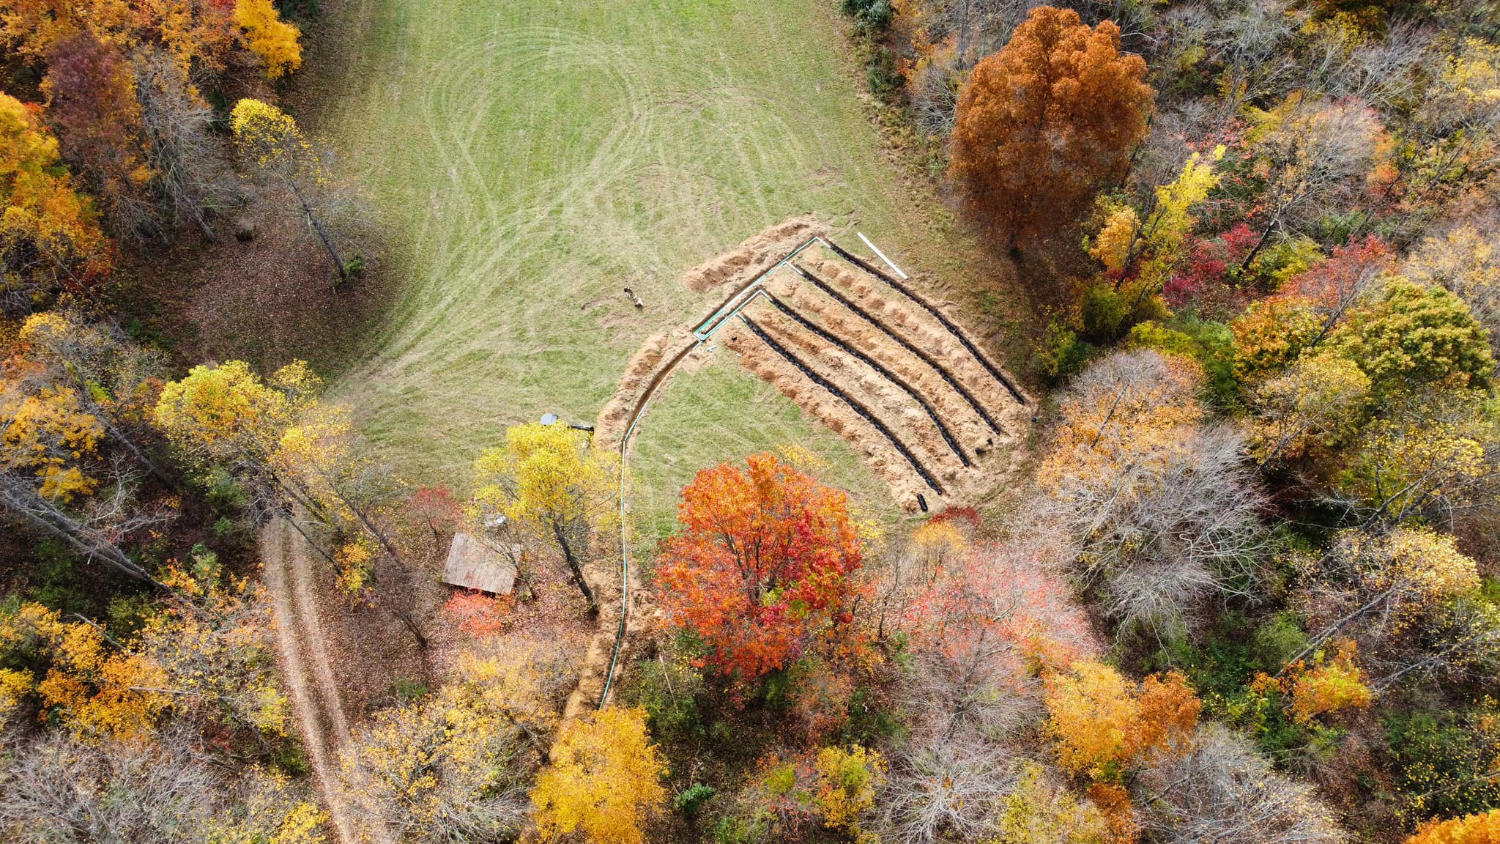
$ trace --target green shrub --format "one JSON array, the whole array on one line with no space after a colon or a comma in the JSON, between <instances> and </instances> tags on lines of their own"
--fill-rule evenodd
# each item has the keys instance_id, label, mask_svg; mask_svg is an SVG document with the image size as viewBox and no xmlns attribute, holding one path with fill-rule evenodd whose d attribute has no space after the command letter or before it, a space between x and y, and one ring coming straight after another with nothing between
<instances>
[{"instance_id":1,"label":"green shrub","mask_svg":"<svg viewBox=\"0 0 1500 844\"><path fill-rule=\"evenodd\" d=\"M1321 249L1316 242L1305 237L1277 242L1265 248L1255 259L1250 270L1258 278L1264 280L1264 286L1270 290L1277 290L1293 277L1307 270L1324 257Z\"/></svg>"},{"instance_id":2,"label":"green shrub","mask_svg":"<svg viewBox=\"0 0 1500 844\"><path fill-rule=\"evenodd\" d=\"M1109 343L1119 338L1126 327L1126 320L1130 313L1130 302L1110 285L1106 283L1095 283L1086 288L1080 299L1080 314L1083 335L1090 340L1099 343Z\"/></svg>"},{"instance_id":3,"label":"green shrub","mask_svg":"<svg viewBox=\"0 0 1500 844\"><path fill-rule=\"evenodd\" d=\"M205 500L218 512L240 512L248 505L248 499L244 489L228 470L216 467L194 480L202 488Z\"/></svg>"},{"instance_id":4,"label":"green shrub","mask_svg":"<svg viewBox=\"0 0 1500 844\"><path fill-rule=\"evenodd\" d=\"M106 627L115 638L122 640L132 639L144 626L147 620L152 614L154 602L151 595L143 594L115 595L109 602L106 615Z\"/></svg>"},{"instance_id":5,"label":"green shrub","mask_svg":"<svg viewBox=\"0 0 1500 844\"><path fill-rule=\"evenodd\" d=\"M674 800L674 808L689 818L696 817L705 803L717 793L713 787L706 784L695 782L676 796Z\"/></svg>"},{"instance_id":6,"label":"green shrub","mask_svg":"<svg viewBox=\"0 0 1500 844\"><path fill-rule=\"evenodd\" d=\"M631 704L645 708L652 734L667 740L700 739L706 733L697 699L704 688L702 674L694 667L690 655L677 646L659 659L642 661L635 684L627 690L624 695Z\"/></svg>"},{"instance_id":7,"label":"green shrub","mask_svg":"<svg viewBox=\"0 0 1500 844\"><path fill-rule=\"evenodd\" d=\"M1127 343L1132 347L1151 348L1192 358L1203 367L1205 379L1203 399L1211 405L1223 409L1235 407L1239 401L1239 385L1234 373L1234 355L1233 334L1227 325L1190 316L1181 316L1166 321L1148 320L1132 326Z\"/></svg>"},{"instance_id":8,"label":"green shrub","mask_svg":"<svg viewBox=\"0 0 1500 844\"><path fill-rule=\"evenodd\" d=\"M1078 337L1077 333L1055 320L1049 323L1043 336L1036 346L1035 353L1036 364L1041 377L1050 384L1058 384L1081 371L1096 351L1095 347Z\"/></svg>"},{"instance_id":9,"label":"green shrub","mask_svg":"<svg viewBox=\"0 0 1500 844\"><path fill-rule=\"evenodd\" d=\"M411 703L428 695L429 690L425 683L418 680L406 678L398 678L393 681L391 688L392 696L402 703Z\"/></svg>"},{"instance_id":10,"label":"green shrub","mask_svg":"<svg viewBox=\"0 0 1500 844\"><path fill-rule=\"evenodd\" d=\"M750 818L728 816L721 818L712 831L713 840L718 844L758 844L767 840L769 835L769 817L765 812Z\"/></svg>"},{"instance_id":11,"label":"green shrub","mask_svg":"<svg viewBox=\"0 0 1500 844\"><path fill-rule=\"evenodd\" d=\"M903 76L898 72L894 54L883 45L878 44L873 46L866 64L866 77L871 93L883 102L889 102L902 87L905 81Z\"/></svg>"},{"instance_id":12,"label":"green shrub","mask_svg":"<svg viewBox=\"0 0 1500 844\"><path fill-rule=\"evenodd\" d=\"M871 35L878 35L888 28L893 21L894 15L890 0L841 0L840 7L842 12L852 18L863 33Z\"/></svg>"},{"instance_id":13,"label":"green shrub","mask_svg":"<svg viewBox=\"0 0 1500 844\"><path fill-rule=\"evenodd\" d=\"M1256 629L1251 644L1251 654L1258 670L1270 674L1278 673L1286 662L1306 648L1310 640L1294 612L1285 611L1275 615Z\"/></svg>"},{"instance_id":14,"label":"green shrub","mask_svg":"<svg viewBox=\"0 0 1500 844\"><path fill-rule=\"evenodd\" d=\"M1386 716L1385 723L1388 746L1395 760L1393 785L1398 803L1398 814L1410 824L1432 816L1453 817L1500 808L1500 785L1490 777L1497 738L1494 713L1486 710L1477 710L1459 715L1449 711L1422 711Z\"/></svg>"},{"instance_id":15,"label":"green shrub","mask_svg":"<svg viewBox=\"0 0 1500 844\"><path fill-rule=\"evenodd\" d=\"M79 559L72 549L61 541L49 537L36 541L33 547L33 563L30 568L30 586L28 593L31 600L64 613L77 613L92 616L94 603L84 586L89 580L82 575Z\"/></svg>"},{"instance_id":16,"label":"green shrub","mask_svg":"<svg viewBox=\"0 0 1500 844\"><path fill-rule=\"evenodd\" d=\"M840 731L840 743L847 745L856 744L874 747L881 740L899 736L906 731L900 718L890 710L879 707L866 688L856 688L851 696L848 708L848 720Z\"/></svg>"},{"instance_id":17,"label":"green shrub","mask_svg":"<svg viewBox=\"0 0 1500 844\"><path fill-rule=\"evenodd\" d=\"M1218 617L1199 643L1186 633L1169 636L1146 661L1147 671L1181 670L1188 678L1192 686L1201 693L1228 696L1240 693L1253 677L1254 668L1249 645L1250 623L1243 613L1229 610Z\"/></svg>"}]
</instances>

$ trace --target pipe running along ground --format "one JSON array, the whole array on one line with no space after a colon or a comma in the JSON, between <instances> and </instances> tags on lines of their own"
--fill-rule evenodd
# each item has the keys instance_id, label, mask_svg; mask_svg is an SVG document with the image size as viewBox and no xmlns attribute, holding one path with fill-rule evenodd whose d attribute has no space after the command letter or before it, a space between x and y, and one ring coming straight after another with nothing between
<instances>
[{"instance_id":1,"label":"pipe running along ground","mask_svg":"<svg viewBox=\"0 0 1500 844\"><path fill-rule=\"evenodd\" d=\"M828 245L837 255L882 281L933 315L986 369L991 375L1005 387L1019 404L1026 405L1027 401L1021 393L1005 376L968 338L964 332L931 303L906 285L830 241Z\"/></svg>"},{"instance_id":2,"label":"pipe running along ground","mask_svg":"<svg viewBox=\"0 0 1500 844\"><path fill-rule=\"evenodd\" d=\"M869 366L899 388L920 405L964 467L971 467L973 464L952 433L933 408L910 384L876 360L845 343L834 335L797 313L773 294L765 293L766 297L780 312L823 340Z\"/></svg>"},{"instance_id":3,"label":"pipe running along ground","mask_svg":"<svg viewBox=\"0 0 1500 844\"><path fill-rule=\"evenodd\" d=\"M814 235L731 294L717 309L694 327L692 332L696 342L686 347L661 368L648 384L634 410L619 447L619 478L618 489L620 528L622 597L620 619L609 666L598 705L601 709L608 699L616 672L627 626L629 611L629 571L625 492L626 467L629 441L649 404L665 379L686 356L706 343L726 323L765 292L761 288L766 278L814 243L832 244L820 236ZM742 297L741 301L726 313L725 309Z\"/></svg>"}]
</instances>

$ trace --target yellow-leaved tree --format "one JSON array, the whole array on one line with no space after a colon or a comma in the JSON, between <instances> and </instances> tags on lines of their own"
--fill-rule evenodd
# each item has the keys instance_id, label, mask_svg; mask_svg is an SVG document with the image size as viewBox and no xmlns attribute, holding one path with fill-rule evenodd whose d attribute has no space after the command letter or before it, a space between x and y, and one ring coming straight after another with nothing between
<instances>
[{"instance_id":1,"label":"yellow-leaved tree","mask_svg":"<svg viewBox=\"0 0 1500 844\"><path fill-rule=\"evenodd\" d=\"M286 736L291 709L276 672L269 617L257 585L224 572L213 552L198 547L187 566L170 561L161 579L169 586L194 602L194 609L171 603L148 616L140 636L141 651L164 670L175 696L192 704L181 709L184 716L209 722L213 729L248 730L264 741Z\"/></svg>"},{"instance_id":2,"label":"yellow-leaved tree","mask_svg":"<svg viewBox=\"0 0 1500 844\"><path fill-rule=\"evenodd\" d=\"M1370 380L1354 362L1332 354L1316 354L1302 357L1286 371L1253 387L1250 402L1257 415L1252 427L1251 453L1264 465L1274 461L1294 459L1316 449L1338 445L1354 434L1365 417L1364 411L1371 384Z\"/></svg>"},{"instance_id":3,"label":"yellow-leaved tree","mask_svg":"<svg viewBox=\"0 0 1500 844\"><path fill-rule=\"evenodd\" d=\"M261 58L265 66L267 77L273 80L299 67L301 63L300 30L294 25L282 20L271 0L236 0L233 15L234 21L244 32L244 40L247 48Z\"/></svg>"},{"instance_id":4,"label":"yellow-leaved tree","mask_svg":"<svg viewBox=\"0 0 1500 844\"><path fill-rule=\"evenodd\" d=\"M0 92L0 231L0 311L26 313L60 290L82 293L109 271L111 246L99 226L93 205L87 197L75 191L69 172L60 159L57 140L38 118L39 107L28 105Z\"/></svg>"},{"instance_id":5,"label":"yellow-leaved tree","mask_svg":"<svg viewBox=\"0 0 1500 844\"><path fill-rule=\"evenodd\" d=\"M57 611L32 603L26 603L0 611L0 655L41 665L36 674L13 670L0 677L1 696L13 706L28 695L34 695L38 704L81 737L106 737L132 741L147 738L159 717L172 703L167 672L147 654L112 640L92 622L65 622Z\"/></svg>"},{"instance_id":6,"label":"yellow-leaved tree","mask_svg":"<svg viewBox=\"0 0 1500 844\"><path fill-rule=\"evenodd\" d=\"M77 392L63 388L48 388L29 394L15 381L4 379L0 381L0 472L35 476L38 492L45 499L63 502L93 492L99 481L86 472L85 462L93 456L104 429L97 418L83 410Z\"/></svg>"},{"instance_id":7,"label":"yellow-leaved tree","mask_svg":"<svg viewBox=\"0 0 1500 844\"><path fill-rule=\"evenodd\" d=\"M331 184L332 180L293 118L275 106L253 98L238 100L231 113L230 126L237 152L242 160L253 165L262 177L285 188L292 196L333 263L341 281L358 272L362 264L358 259L346 261L335 242L335 236L328 223L329 213L321 195Z\"/></svg>"},{"instance_id":8,"label":"yellow-leaved tree","mask_svg":"<svg viewBox=\"0 0 1500 844\"><path fill-rule=\"evenodd\" d=\"M1400 526L1383 535L1372 535L1353 528L1342 532L1319 568L1347 588L1341 599L1351 609L1326 624L1303 650L1286 661L1290 669L1348 630L1362 651L1377 659L1399 649L1405 632L1431 630L1429 622L1481 585L1477 561L1458 550L1455 537L1424 527ZM1446 658L1461 659L1469 655L1459 642L1442 655ZM1328 591L1333 594L1339 587L1333 584Z\"/></svg>"},{"instance_id":9,"label":"yellow-leaved tree","mask_svg":"<svg viewBox=\"0 0 1500 844\"><path fill-rule=\"evenodd\" d=\"M1206 160L1198 151L1190 155L1177 179L1168 184L1156 187L1154 207L1142 222L1134 209L1124 204L1108 205L1104 224L1090 253L1113 272L1119 273L1141 258L1144 262L1129 292L1139 299L1159 294L1181 261L1184 245L1196 221L1192 210L1201 204L1220 180L1213 167L1225 155L1225 147L1215 147Z\"/></svg>"},{"instance_id":10,"label":"yellow-leaved tree","mask_svg":"<svg viewBox=\"0 0 1500 844\"><path fill-rule=\"evenodd\" d=\"M605 531L618 524L617 497L619 459L611 452L594 447L585 434L564 425L532 423L508 428L504 446L485 450L475 464L474 507L485 521L502 516L537 539L558 544L573 580L588 603L591 612L598 613L598 600L582 569L591 533Z\"/></svg>"},{"instance_id":11,"label":"yellow-leaved tree","mask_svg":"<svg viewBox=\"0 0 1500 844\"><path fill-rule=\"evenodd\" d=\"M525 779L545 749L545 738L556 722L550 699L571 674L552 649L512 642L495 653L460 653L452 679L435 693L379 712L356 735L342 759L348 788L362 802L374 808L397 840L439 843L461 840L513 840L526 814Z\"/></svg>"},{"instance_id":12,"label":"yellow-leaved tree","mask_svg":"<svg viewBox=\"0 0 1500 844\"><path fill-rule=\"evenodd\" d=\"M1151 753L1174 753L1183 751L1197 723L1201 704L1181 674L1153 675L1138 685L1106 664L1087 660L1076 662L1068 672L1049 676L1046 685L1047 725L1063 768L1102 781L1118 781L1123 773Z\"/></svg>"},{"instance_id":13,"label":"yellow-leaved tree","mask_svg":"<svg viewBox=\"0 0 1500 844\"><path fill-rule=\"evenodd\" d=\"M1347 641L1342 643L1333 655L1318 654L1311 668L1294 667L1290 672L1291 712L1298 723L1306 724L1319 715L1355 708L1360 709L1367 708L1373 700L1373 691L1365 684L1361 671L1355 661L1357 647L1352 642Z\"/></svg>"},{"instance_id":14,"label":"yellow-leaved tree","mask_svg":"<svg viewBox=\"0 0 1500 844\"><path fill-rule=\"evenodd\" d=\"M249 463L260 465L267 462L278 446L283 432L293 421L298 411L311 401L320 384L301 361L284 367L265 382L244 361L232 360L218 366L200 365L192 368L184 378L164 385L154 411L154 423L184 459L197 463Z\"/></svg>"},{"instance_id":15,"label":"yellow-leaved tree","mask_svg":"<svg viewBox=\"0 0 1500 844\"><path fill-rule=\"evenodd\" d=\"M544 837L554 837L580 831L595 844L641 844L644 840L642 825L665 802L666 792L660 781L667 774L666 764L657 748L648 741L644 709L610 707L563 725L554 748L552 763L539 774L532 795L538 828Z\"/></svg>"}]
</instances>

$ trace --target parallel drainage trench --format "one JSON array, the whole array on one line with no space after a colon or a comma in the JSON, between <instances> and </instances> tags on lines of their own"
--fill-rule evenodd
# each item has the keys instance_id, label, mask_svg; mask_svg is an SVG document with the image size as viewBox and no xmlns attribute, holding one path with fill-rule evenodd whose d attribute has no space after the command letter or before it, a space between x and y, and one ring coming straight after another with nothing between
<instances>
[{"instance_id":1,"label":"parallel drainage trench","mask_svg":"<svg viewBox=\"0 0 1500 844\"><path fill-rule=\"evenodd\" d=\"M821 291L847 309L879 330L929 366L952 387L996 434L1004 434L1001 428L971 393L957 381L947 369L930 355L882 323L856 303L837 291L832 286L798 264L790 264L792 269L809 281Z\"/></svg>"},{"instance_id":2,"label":"parallel drainage trench","mask_svg":"<svg viewBox=\"0 0 1500 844\"><path fill-rule=\"evenodd\" d=\"M1026 400L1018 390L980 351L967 337L956 324L952 322L937 308L910 288L829 240L828 245L837 255L884 282L933 315L954 337L958 339L992 376L1004 386L1018 403L1026 405Z\"/></svg>"},{"instance_id":3,"label":"parallel drainage trench","mask_svg":"<svg viewBox=\"0 0 1500 844\"><path fill-rule=\"evenodd\" d=\"M916 458L909 448L895 436L891 430L863 405L814 371L796 356L773 339L757 324L742 313L738 316L771 350L798 369L802 374L843 402L879 431L907 461L929 487L941 495L946 495L944 489L936 479Z\"/></svg>"},{"instance_id":4,"label":"parallel drainage trench","mask_svg":"<svg viewBox=\"0 0 1500 844\"><path fill-rule=\"evenodd\" d=\"M929 403L907 382L874 359L845 343L835 335L818 326L796 312L776 297L768 293L767 298L780 312L823 340L864 363L897 386L919 404L937 428L949 447L965 467L971 467L972 463L954 436Z\"/></svg>"}]
</instances>

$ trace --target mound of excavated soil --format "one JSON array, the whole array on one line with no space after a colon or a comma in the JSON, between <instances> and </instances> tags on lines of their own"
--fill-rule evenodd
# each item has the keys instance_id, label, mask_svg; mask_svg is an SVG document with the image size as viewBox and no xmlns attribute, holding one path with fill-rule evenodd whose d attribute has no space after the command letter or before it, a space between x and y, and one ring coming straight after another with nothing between
<instances>
[{"instance_id":1,"label":"mound of excavated soil","mask_svg":"<svg viewBox=\"0 0 1500 844\"><path fill-rule=\"evenodd\" d=\"M750 280L773 265L811 237L826 234L826 227L810 216L802 216L779 223L746 240L733 249L691 269L683 276L684 283L695 292L703 292L725 285L736 286Z\"/></svg>"},{"instance_id":2,"label":"mound of excavated soil","mask_svg":"<svg viewBox=\"0 0 1500 844\"><path fill-rule=\"evenodd\" d=\"M697 344L690 331L682 327L659 332L649 337L630 359L615 393L601 409L596 420L594 438L595 443L607 448L617 448L622 439L633 415L646 396L671 374L670 365Z\"/></svg>"},{"instance_id":3,"label":"mound of excavated soil","mask_svg":"<svg viewBox=\"0 0 1500 844\"><path fill-rule=\"evenodd\" d=\"M724 344L740 355L741 362L759 377L776 387L781 393L861 451L867 463L890 487L893 497L911 512L917 510L916 496L923 493L930 503L937 502L937 496L888 439L847 405L803 376L798 370L737 322L724 331Z\"/></svg>"}]
</instances>

